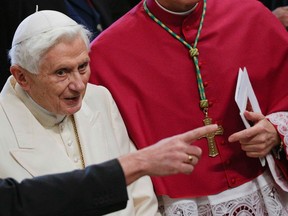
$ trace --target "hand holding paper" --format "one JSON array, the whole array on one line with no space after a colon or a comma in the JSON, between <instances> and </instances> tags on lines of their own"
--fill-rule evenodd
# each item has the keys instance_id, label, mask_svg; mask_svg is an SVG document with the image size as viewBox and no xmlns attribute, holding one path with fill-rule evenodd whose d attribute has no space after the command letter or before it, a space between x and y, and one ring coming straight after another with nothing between
<instances>
[{"instance_id":1,"label":"hand holding paper","mask_svg":"<svg viewBox=\"0 0 288 216\"><path fill-rule=\"evenodd\" d=\"M238 106L240 111L240 115L244 124L246 128L250 128L252 126L245 117L244 114L245 110L254 112L261 113L261 110L255 94L250 81L247 71L245 67L242 71L241 67L239 70L236 88L235 96L235 100ZM265 166L265 158L260 158L260 159L262 166Z\"/></svg>"},{"instance_id":2,"label":"hand holding paper","mask_svg":"<svg viewBox=\"0 0 288 216\"><path fill-rule=\"evenodd\" d=\"M254 112L261 113L261 110L251 84L246 68L245 67L243 71L241 68L239 70L237 83L235 96L235 100L238 106L240 111L240 115L246 127L247 128L251 127L251 126L244 116L244 112L245 110Z\"/></svg>"}]
</instances>

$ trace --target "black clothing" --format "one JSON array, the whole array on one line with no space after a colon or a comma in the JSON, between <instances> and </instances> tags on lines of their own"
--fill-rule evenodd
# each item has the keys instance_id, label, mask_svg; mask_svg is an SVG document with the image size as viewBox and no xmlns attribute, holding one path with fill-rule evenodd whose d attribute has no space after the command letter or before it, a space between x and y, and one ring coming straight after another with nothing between
<instances>
[{"instance_id":1,"label":"black clothing","mask_svg":"<svg viewBox=\"0 0 288 216\"><path fill-rule=\"evenodd\" d=\"M127 204L128 197L125 178L122 168L117 159L116 159L97 165L93 165L83 170L77 170L69 173L50 175L25 180L19 183L12 179L8 179L0 180L0 216L77 216L93 216L102 215L125 208Z\"/></svg>"}]
</instances>

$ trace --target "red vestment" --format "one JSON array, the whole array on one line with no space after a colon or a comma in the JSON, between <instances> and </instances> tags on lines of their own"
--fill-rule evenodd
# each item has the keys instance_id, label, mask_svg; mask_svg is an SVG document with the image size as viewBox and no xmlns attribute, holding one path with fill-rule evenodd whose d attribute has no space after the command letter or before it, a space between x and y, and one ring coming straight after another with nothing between
<instances>
[{"instance_id":1,"label":"red vestment","mask_svg":"<svg viewBox=\"0 0 288 216\"><path fill-rule=\"evenodd\" d=\"M216 194L230 188L238 186L253 179L262 173L267 167L262 168L259 160L247 157L240 147L240 143L229 143L227 139L231 134L244 129L234 97L237 77L239 68L246 67L264 115L280 111L288 111L288 35L284 28L272 14L257 1L245 0L207 0L207 11L198 44L199 53L199 62L206 95L209 102L209 115L215 123L223 126L225 134L215 137L220 155L213 158L208 156L208 147L206 139L200 139L192 144L202 148L203 155L192 174L152 178L157 194L173 197L195 197ZM131 137L139 149L152 144L163 138L182 133L203 125L204 114L199 107L199 97L194 64L186 47L175 39L151 19L146 13L141 2L93 41L91 49L91 82L108 87L117 103ZM194 42L202 13L203 3L201 0L193 12L186 16L177 15L165 12L152 0L148 0L147 5L150 11L171 29L191 44Z\"/></svg>"}]
</instances>

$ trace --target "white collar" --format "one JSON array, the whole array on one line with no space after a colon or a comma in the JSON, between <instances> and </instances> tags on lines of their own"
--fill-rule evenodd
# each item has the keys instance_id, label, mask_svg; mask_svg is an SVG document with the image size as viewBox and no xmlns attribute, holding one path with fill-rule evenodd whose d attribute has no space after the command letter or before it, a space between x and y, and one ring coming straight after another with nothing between
<instances>
[{"instance_id":1,"label":"white collar","mask_svg":"<svg viewBox=\"0 0 288 216\"><path fill-rule=\"evenodd\" d=\"M197 6L198 4L197 2L194 7L187 11L183 12L174 12L169 10L165 8L156 0L155 1L160 8L165 11L172 14L177 15L182 15L182 16L190 14Z\"/></svg>"},{"instance_id":2,"label":"white collar","mask_svg":"<svg viewBox=\"0 0 288 216\"><path fill-rule=\"evenodd\" d=\"M17 83L16 82L15 90L19 98L20 98L30 111L40 123L42 125L45 127L52 127L58 124L63 121L66 116L64 115L57 115L50 112L45 109L38 104L29 96L27 92L23 90L21 86Z\"/></svg>"}]
</instances>

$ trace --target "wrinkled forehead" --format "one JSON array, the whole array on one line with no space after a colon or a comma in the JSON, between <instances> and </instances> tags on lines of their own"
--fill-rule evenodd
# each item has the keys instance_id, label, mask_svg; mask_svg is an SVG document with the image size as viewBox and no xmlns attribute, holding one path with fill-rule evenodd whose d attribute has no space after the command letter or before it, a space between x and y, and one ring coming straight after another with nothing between
<instances>
[{"instance_id":1,"label":"wrinkled forehead","mask_svg":"<svg viewBox=\"0 0 288 216\"><path fill-rule=\"evenodd\" d=\"M89 51L86 46L81 37L77 37L70 41L64 41L56 44L50 48L39 58L37 70L38 74L42 74L44 69L45 73L52 73L58 70L67 69L76 71L80 66L85 64L85 63L90 61L89 55Z\"/></svg>"},{"instance_id":2,"label":"wrinkled forehead","mask_svg":"<svg viewBox=\"0 0 288 216\"><path fill-rule=\"evenodd\" d=\"M64 27L77 25L77 23L72 19L66 15L60 12L51 10L42 10L44 11L39 11L34 13L27 17L20 23L15 32L12 43L12 47L34 36L54 29Z\"/></svg>"}]
</instances>

